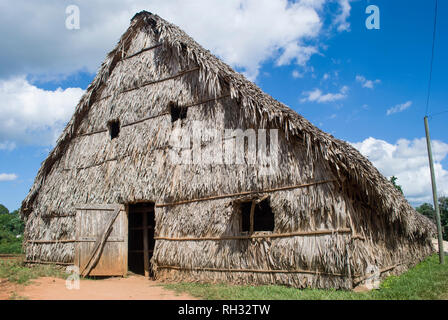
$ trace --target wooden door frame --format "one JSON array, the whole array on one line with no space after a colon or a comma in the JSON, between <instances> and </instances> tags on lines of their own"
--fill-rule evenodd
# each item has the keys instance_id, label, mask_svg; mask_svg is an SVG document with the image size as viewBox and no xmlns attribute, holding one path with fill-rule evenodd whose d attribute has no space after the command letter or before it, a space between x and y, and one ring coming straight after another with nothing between
<instances>
[{"instance_id":1,"label":"wooden door frame","mask_svg":"<svg viewBox=\"0 0 448 320\"><path fill-rule=\"evenodd\" d=\"M134 209L133 213L146 213L142 218L143 242L144 267L144 276L147 278L151 278L155 276L151 274L151 263L149 257L149 252L151 251L148 247L150 238L149 238L147 225L149 224L147 213L148 213L147 210L141 210ZM146 200L144 201L132 202L126 204L126 211L128 222L127 224L128 236L129 239L129 215L131 210L130 207L141 204L151 204L153 212L154 217L153 234L152 240L154 241L154 248L151 250L155 249L155 244L156 240L154 239L155 235L156 219L156 201ZM128 249L128 256L129 254L129 244L127 241ZM154 251L152 251L151 257L152 255L153 257ZM145 226L145 219L146 221L146 229ZM145 244L147 245L145 248Z\"/></svg>"}]
</instances>

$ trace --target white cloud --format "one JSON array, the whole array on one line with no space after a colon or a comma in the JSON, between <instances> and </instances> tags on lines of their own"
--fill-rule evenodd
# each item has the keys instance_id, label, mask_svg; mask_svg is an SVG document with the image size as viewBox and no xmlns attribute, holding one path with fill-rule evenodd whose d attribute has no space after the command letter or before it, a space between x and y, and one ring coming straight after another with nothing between
<instances>
[{"instance_id":1,"label":"white cloud","mask_svg":"<svg viewBox=\"0 0 448 320\"><path fill-rule=\"evenodd\" d=\"M412 105L412 101L408 101L402 104L399 104L387 110L386 114L389 115L396 113L401 112L407 109Z\"/></svg>"},{"instance_id":2,"label":"white cloud","mask_svg":"<svg viewBox=\"0 0 448 320\"><path fill-rule=\"evenodd\" d=\"M374 80L369 80L365 78L365 77L361 75L357 75L356 77L356 81L361 83L362 87L367 88L373 89L375 84L377 84L381 83L381 80L378 79Z\"/></svg>"},{"instance_id":3,"label":"white cloud","mask_svg":"<svg viewBox=\"0 0 448 320\"><path fill-rule=\"evenodd\" d=\"M337 26L337 30L340 31L350 31L350 24L347 20L350 15L351 8L350 4L350 0L339 0L337 1L340 6L340 11L339 13L334 20L334 22Z\"/></svg>"},{"instance_id":4,"label":"white cloud","mask_svg":"<svg viewBox=\"0 0 448 320\"><path fill-rule=\"evenodd\" d=\"M12 174L0 173L0 182L3 181L12 181L17 179L17 175L16 174Z\"/></svg>"},{"instance_id":5,"label":"white cloud","mask_svg":"<svg viewBox=\"0 0 448 320\"><path fill-rule=\"evenodd\" d=\"M387 177L396 176L398 179L397 183L403 187L404 193L408 200L414 204L418 204L422 202L430 202L432 198L431 182L425 138L415 139L411 141L406 139L400 139L394 145L383 140L377 139L371 137L361 142L351 144L355 147L375 165L381 173ZM443 167L441 162L445 159L448 154L448 144L434 139L432 142L436 177L439 196L444 195L448 195L448 171Z\"/></svg>"},{"instance_id":6,"label":"white cloud","mask_svg":"<svg viewBox=\"0 0 448 320\"><path fill-rule=\"evenodd\" d=\"M293 78L297 79L298 78L303 78L304 75L298 71L296 70L295 69L292 73Z\"/></svg>"},{"instance_id":7,"label":"white cloud","mask_svg":"<svg viewBox=\"0 0 448 320\"><path fill-rule=\"evenodd\" d=\"M1 143L0 144L0 150L5 150L10 151L15 149L16 147L16 143L10 141L6 141Z\"/></svg>"},{"instance_id":8,"label":"white cloud","mask_svg":"<svg viewBox=\"0 0 448 320\"><path fill-rule=\"evenodd\" d=\"M301 94L306 96L307 97L301 99L302 104L304 102L312 102L323 103L330 102L343 99L346 98L347 95L346 95L349 89L347 86L343 86L338 93L326 93L324 94L321 90L317 88L312 91L306 91Z\"/></svg>"},{"instance_id":9,"label":"white cloud","mask_svg":"<svg viewBox=\"0 0 448 320\"><path fill-rule=\"evenodd\" d=\"M290 43L285 45L282 53L276 62L277 66L287 65L294 61L296 62L296 64L304 66L308 61L312 55L318 52L316 48L311 46L301 46L296 43Z\"/></svg>"},{"instance_id":10,"label":"white cloud","mask_svg":"<svg viewBox=\"0 0 448 320\"><path fill-rule=\"evenodd\" d=\"M2 119L2 124L0 127L0 149L11 149L15 147L16 143L46 145L50 145L54 143L65 125L72 115L77 104L84 91L79 88L58 89L54 91L47 91L39 88L29 83L24 77L20 77L9 80L0 80L0 119Z\"/></svg>"},{"instance_id":11,"label":"white cloud","mask_svg":"<svg viewBox=\"0 0 448 320\"><path fill-rule=\"evenodd\" d=\"M96 70L105 56L128 26L130 18L137 12L144 9L158 14L162 17L178 25L205 47L234 67L239 67L252 79L256 78L261 64L271 58L279 65L294 63L304 65L317 50L316 45L310 42L317 40L323 25L324 5L333 0L301 0L293 2L285 0L197 0L193 1L175 0L108 0L106 4L100 0L81 2L75 0L45 1L34 1L16 0L13 6L0 6L0 36L2 40L2 49L0 53L0 79L25 74L54 76L71 74L82 69L92 72ZM65 8L72 4L78 4L80 11L80 30L66 30L65 25ZM347 29L347 19L350 13L350 6L347 0L339 0L337 7L339 11L335 21L340 29Z\"/></svg>"}]
</instances>

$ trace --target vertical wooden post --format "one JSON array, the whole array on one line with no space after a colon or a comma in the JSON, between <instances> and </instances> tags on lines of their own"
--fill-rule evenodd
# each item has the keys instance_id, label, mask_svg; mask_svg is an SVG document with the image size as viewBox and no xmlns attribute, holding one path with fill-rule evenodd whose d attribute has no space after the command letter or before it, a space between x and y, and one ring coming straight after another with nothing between
<instances>
[{"instance_id":1,"label":"vertical wooden post","mask_svg":"<svg viewBox=\"0 0 448 320\"><path fill-rule=\"evenodd\" d=\"M148 249L149 251L148 244L148 213L144 211L143 216L143 241L144 261L144 269L145 277L149 278L149 254Z\"/></svg>"},{"instance_id":2,"label":"vertical wooden post","mask_svg":"<svg viewBox=\"0 0 448 320\"><path fill-rule=\"evenodd\" d=\"M433 160L431 144L429 131L428 118L426 115L424 119L426 138L427 142L427 146L431 176L432 187L433 195L433 199L435 212L437 229L438 233L439 260L440 264L444 264L444 252L441 225L440 213L439 209L437 192Z\"/></svg>"},{"instance_id":3,"label":"vertical wooden post","mask_svg":"<svg viewBox=\"0 0 448 320\"><path fill-rule=\"evenodd\" d=\"M254 230L254 213L256 202L257 201L253 200L251 205L250 216L250 234L253 234Z\"/></svg>"}]
</instances>

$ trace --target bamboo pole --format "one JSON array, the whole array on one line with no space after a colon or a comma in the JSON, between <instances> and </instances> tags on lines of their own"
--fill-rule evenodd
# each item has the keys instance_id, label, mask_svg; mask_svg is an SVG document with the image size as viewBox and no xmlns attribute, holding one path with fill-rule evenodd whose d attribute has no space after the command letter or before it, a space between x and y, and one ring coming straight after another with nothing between
<instances>
[{"instance_id":1,"label":"bamboo pole","mask_svg":"<svg viewBox=\"0 0 448 320\"><path fill-rule=\"evenodd\" d=\"M61 262L46 261L32 260L25 260L24 263L35 264L39 264L56 265L72 265L75 263Z\"/></svg>"},{"instance_id":2,"label":"bamboo pole","mask_svg":"<svg viewBox=\"0 0 448 320\"><path fill-rule=\"evenodd\" d=\"M225 198L245 195L249 195L261 193L270 193L278 191L284 191L293 189L300 188L332 182L336 182L338 180L332 179L330 180L326 180L297 185L282 187L270 189L255 191L248 191L230 194L224 195L213 196L195 199L179 201L178 202L157 204L154 206L159 207L173 206L175 205L186 204L194 202L199 202L204 201L221 199Z\"/></svg>"},{"instance_id":3,"label":"bamboo pole","mask_svg":"<svg viewBox=\"0 0 448 320\"><path fill-rule=\"evenodd\" d=\"M42 244L59 243L71 243L78 242L78 240L72 239L65 239L63 240L28 240L24 242L27 243L31 243Z\"/></svg>"},{"instance_id":4,"label":"bamboo pole","mask_svg":"<svg viewBox=\"0 0 448 320\"><path fill-rule=\"evenodd\" d=\"M218 240L216 241L225 240L239 240L259 238L278 238L298 236L304 236L323 235L343 233L351 233L351 229L347 228L340 228L342 229L330 230L304 231L287 233L277 234L258 234L243 236L233 236L211 237L181 237L177 238L165 237L154 237L155 240L182 241L207 241Z\"/></svg>"},{"instance_id":5,"label":"bamboo pole","mask_svg":"<svg viewBox=\"0 0 448 320\"><path fill-rule=\"evenodd\" d=\"M177 266L157 266L157 269L169 269L181 271L201 271L224 272L234 272L257 273L301 273L306 274L323 275L341 277L346 277L346 274L338 273L333 273L323 272L311 270L302 270L298 269L288 270L263 269L241 269L219 268L209 268L205 267L201 268L185 268Z\"/></svg>"}]
</instances>

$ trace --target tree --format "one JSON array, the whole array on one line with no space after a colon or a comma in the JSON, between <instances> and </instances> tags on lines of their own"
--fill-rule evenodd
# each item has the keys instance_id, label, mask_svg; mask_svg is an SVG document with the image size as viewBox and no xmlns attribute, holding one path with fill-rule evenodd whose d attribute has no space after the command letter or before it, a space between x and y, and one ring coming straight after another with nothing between
<instances>
[{"instance_id":1,"label":"tree","mask_svg":"<svg viewBox=\"0 0 448 320\"><path fill-rule=\"evenodd\" d=\"M441 197L438 199L439 205L439 207L441 222L443 237L444 240L448 240L448 197ZM432 204L427 203L423 203L423 204L416 208L417 211L431 219L434 223L436 222L435 213L435 209L434 209Z\"/></svg>"},{"instance_id":2,"label":"tree","mask_svg":"<svg viewBox=\"0 0 448 320\"><path fill-rule=\"evenodd\" d=\"M8 214L9 212L9 211L4 205L0 204L0 214Z\"/></svg>"},{"instance_id":3,"label":"tree","mask_svg":"<svg viewBox=\"0 0 448 320\"><path fill-rule=\"evenodd\" d=\"M24 224L20 217L18 210L16 210L10 213L8 209L4 206L0 204L0 253L20 253L22 244L22 236L24 229Z\"/></svg>"},{"instance_id":4,"label":"tree","mask_svg":"<svg viewBox=\"0 0 448 320\"><path fill-rule=\"evenodd\" d=\"M427 203L423 203L423 204L416 208L417 211L430 219L435 222L435 211L432 204Z\"/></svg>"},{"instance_id":5,"label":"tree","mask_svg":"<svg viewBox=\"0 0 448 320\"><path fill-rule=\"evenodd\" d=\"M444 240L448 240L448 197L440 197L439 200L439 208L440 212L442 229Z\"/></svg>"},{"instance_id":6,"label":"tree","mask_svg":"<svg viewBox=\"0 0 448 320\"><path fill-rule=\"evenodd\" d=\"M398 178L394 176L392 176L389 181L393 184L395 188L403 194L404 194L402 188L402 186L397 184L396 182Z\"/></svg>"}]
</instances>

